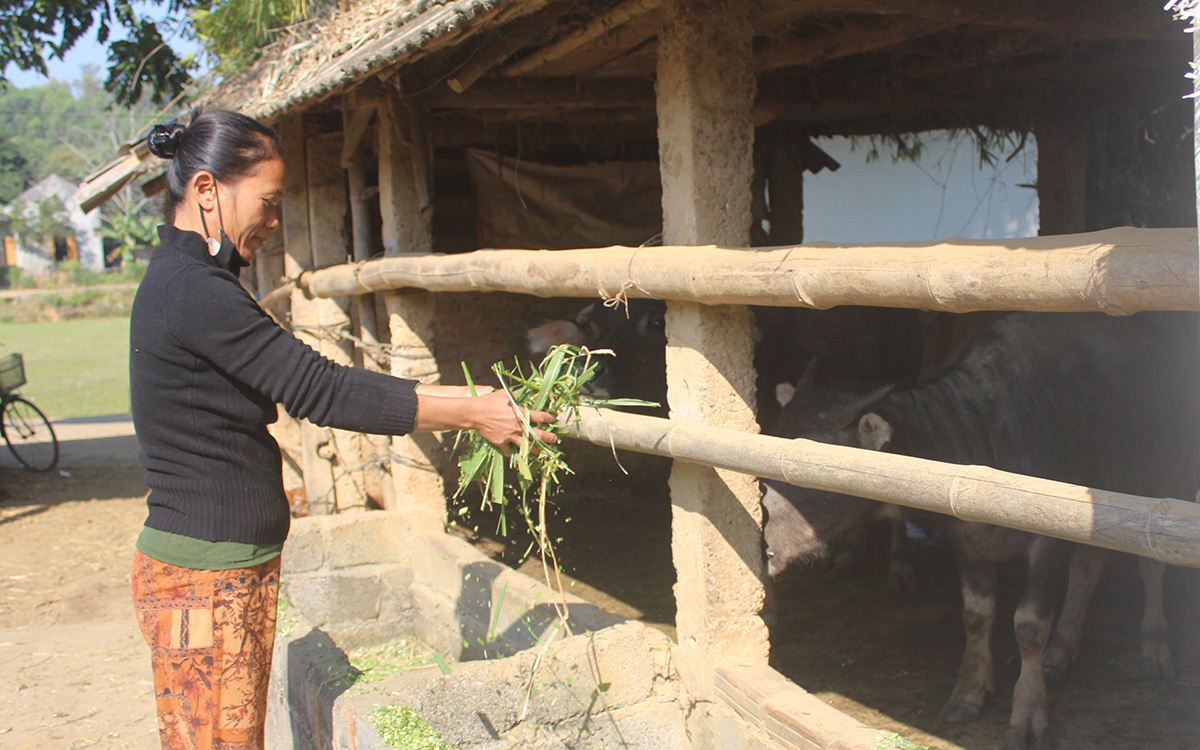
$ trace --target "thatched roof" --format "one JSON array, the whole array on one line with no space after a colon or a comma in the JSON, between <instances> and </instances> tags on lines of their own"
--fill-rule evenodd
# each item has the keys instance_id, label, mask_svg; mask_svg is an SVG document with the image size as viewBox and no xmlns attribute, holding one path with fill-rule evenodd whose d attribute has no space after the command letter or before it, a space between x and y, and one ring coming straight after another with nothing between
<instances>
[{"instance_id":1,"label":"thatched roof","mask_svg":"<svg viewBox=\"0 0 1200 750\"><path fill-rule=\"evenodd\" d=\"M397 66L422 54L457 43L489 24L498 24L545 5L545 0L360 0L305 24L285 39L274 44L248 72L223 84L204 99L211 106L234 109L264 121L295 107L321 99L367 77Z\"/></svg>"},{"instance_id":2,"label":"thatched roof","mask_svg":"<svg viewBox=\"0 0 1200 750\"><path fill-rule=\"evenodd\" d=\"M1175 95L1190 56L1190 40L1154 0L1096 0L1083 17L1076 2L1064 0L1009 0L965 4L957 0L757 0L751 6L759 80L757 101L763 118L799 123L813 132L847 133L985 125L1027 129L1032 114L1060 106L1065 92L1109 107L1120 97L1161 101ZM432 113L451 131L477 133L479 123L554 121L653 124L657 35L661 25L660 0L362 0L337 4L329 13L268 50L255 68L211 92L207 103L239 110L263 120L303 108L397 70L421 69L419 89L428 92ZM1194 0L1176 0L1186 11Z\"/></svg>"}]
</instances>

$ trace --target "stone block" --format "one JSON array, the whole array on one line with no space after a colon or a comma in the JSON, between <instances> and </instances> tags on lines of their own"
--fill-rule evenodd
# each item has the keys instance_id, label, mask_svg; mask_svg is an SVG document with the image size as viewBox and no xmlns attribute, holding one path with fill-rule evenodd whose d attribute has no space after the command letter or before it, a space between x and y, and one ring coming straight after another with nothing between
<instances>
[{"instance_id":1,"label":"stone block","mask_svg":"<svg viewBox=\"0 0 1200 750\"><path fill-rule=\"evenodd\" d=\"M406 562L409 556L409 534L402 514L388 511L374 511L365 513L338 516L331 520L328 531L329 542L327 555L330 567L337 569L366 565L400 562Z\"/></svg>"},{"instance_id":2,"label":"stone block","mask_svg":"<svg viewBox=\"0 0 1200 750\"><path fill-rule=\"evenodd\" d=\"M379 619L383 621L403 623L412 621L414 616L414 608L411 591L412 573L410 566L401 564L380 566L378 573L383 586L383 594L381 598Z\"/></svg>"},{"instance_id":3,"label":"stone block","mask_svg":"<svg viewBox=\"0 0 1200 750\"><path fill-rule=\"evenodd\" d=\"M325 565L325 521L320 518L293 519L292 524L282 557L282 575L286 577L296 574L317 571Z\"/></svg>"},{"instance_id":4,"label":"stone block","mask_svg":"<svg viewBox=\"0 0 1200 750\"><path fill-rule=\"evenodd\" d=\"M423 535L412 538L412 565L414 580L432 588L443 591L447 596L457 597L465 587L477 591L490 590L492 582L506 570L505 566L488 558L465 541L448 535Z\"/></svg>"},{"instance_id":5,"label":"stone block","mask_svg":"<svg viewBox=\"0 0 1200 750\"><path fill-rule=\"evenodd\" d=\"M360 620L375 620L379 616L384 583L371 572L357 572L332 574L310 574L295 576L285 582L285 593L289 601L300 610L303 616L317 627L324 627L330 624Z\"/></svg>"}]
</instances>

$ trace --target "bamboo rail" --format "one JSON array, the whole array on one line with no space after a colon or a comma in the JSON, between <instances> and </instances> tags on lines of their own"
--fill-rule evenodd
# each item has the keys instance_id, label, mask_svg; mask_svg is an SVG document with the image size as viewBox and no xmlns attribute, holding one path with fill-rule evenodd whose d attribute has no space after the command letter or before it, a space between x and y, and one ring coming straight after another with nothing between
<instances>
[{"instance_id":1,"label":"bamboo rail","mask_svg":"<svg viewBox=\"0 0 1200 750\"><path fill-rule=\"evenodd\" d=\"M457 255L418 254L336 266L305 274L300 281L313 296L328 297L410 288L439 292L512 292L540 296L594 297L624 295L717 304L744 304L825 308L841 305L868 305L962 312L981 310L1025 310L1051 312L1101 311L1118 315L1147 310L1200 310L1196 229L1149 229L1121 228L1092 233L1006 240L951 240L931 244L909 243L846 246L814 245L760 249L734 249L714 247L620 247L568 250L483 250Z\"/></svg>"},{"instance_id":2,"label":"bamboo rail","mask_svg":"<svg viewBox=\"0 0 1200 750\"><path fill-rule=\"evenodd\" d=\"M726 469L803 486L943 513L968 521L983 522L1149 557L1170 564L1200 567L1200 505L1173 499L1156 499L1087 488L978 466L966 466L815 442L756 435L716 427L598 409L583 409L577 421L568 423L574 437L603 446L611 446Z\"/></svg>"}]
</instances>

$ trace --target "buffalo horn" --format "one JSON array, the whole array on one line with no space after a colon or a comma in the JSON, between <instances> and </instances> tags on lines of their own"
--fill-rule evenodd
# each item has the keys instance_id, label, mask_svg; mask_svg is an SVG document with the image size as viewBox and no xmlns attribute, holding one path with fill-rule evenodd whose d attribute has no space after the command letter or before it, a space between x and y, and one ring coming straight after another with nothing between
<instances>
[{"instance_id":1,"label":"buffalo horn","mask_svg":"<svg viewBox=\"0 0 1200 750\"><path fill-rule=\"evenodd\" d=\"M892 392L896 386L888 384L880 387L854 400L833 407L825 412L823 422L834 431L843 429Z\"/></svg>"}]
</instances>

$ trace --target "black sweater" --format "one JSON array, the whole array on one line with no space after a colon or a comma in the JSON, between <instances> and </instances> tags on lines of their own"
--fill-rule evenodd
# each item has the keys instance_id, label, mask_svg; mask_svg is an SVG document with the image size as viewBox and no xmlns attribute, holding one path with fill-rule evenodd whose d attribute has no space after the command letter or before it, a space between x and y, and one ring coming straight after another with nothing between
<instances>
[{"instance_id":1,"label":"black sweater","mask_svg":"<svg viewBox=\"0 0 1200 750\"><path fill-rule=\"evenodd\" d=\"M150 489L147 527L208 541L229 541L264 545L284 542L291 519L282 484L280 450L265 427L276 419L275 403L281 403L291 415L322 425L363 432L398 435L412 432L416 414L415 382L334 364L276 325L241 286L236 275L236 257L211 256L202 236L167 225L158 228L161 242L149 264L132 307L130 371L132 414Z\"/></svg>"}]
</instances>

